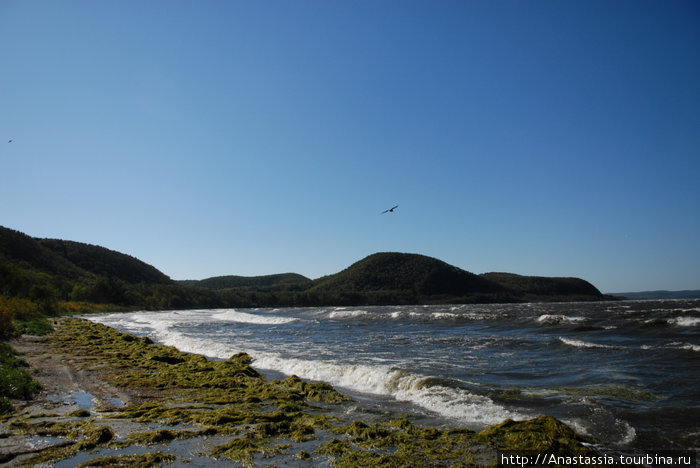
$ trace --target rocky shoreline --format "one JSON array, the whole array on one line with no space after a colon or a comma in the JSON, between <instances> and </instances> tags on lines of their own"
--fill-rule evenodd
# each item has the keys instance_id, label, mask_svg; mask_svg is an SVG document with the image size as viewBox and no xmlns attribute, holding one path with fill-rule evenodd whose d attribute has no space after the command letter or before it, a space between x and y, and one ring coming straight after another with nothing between
<instances>
[{"instance_id":1,"label":"rocky shoreline","mask_svg":"<svg viewBox=\"0 0 700 468\"><path fill-rule=\"evenodd\" d=\"M557 420L547 416L521 422L507 421L479 432L463 429L440 429L415 425L407 415L384 415L380 418L359 419L352 400L325 383L303 381L295 376L271 381L250 366L251 358L243 352L223 361L208 360L204 356L185 353L81 319L65 318L57 320L54 333L43 337L24 336L11 343L29 365L35 377L45 388L33 401L15 401L15 412L0 419L0 463L6 466L158 466L318 466L500 466L502 452L514 454L544 452L566 456L595 455L588 441Z\"/></svg>"}]
</instances>

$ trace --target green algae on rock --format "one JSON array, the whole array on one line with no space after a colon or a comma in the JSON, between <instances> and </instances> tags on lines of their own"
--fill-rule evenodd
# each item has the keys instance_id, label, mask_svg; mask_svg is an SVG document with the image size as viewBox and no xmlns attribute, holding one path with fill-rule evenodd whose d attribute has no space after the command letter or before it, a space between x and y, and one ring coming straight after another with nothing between
<instances>
[{"instance_id":1,"label":"green algae on rock","mask_svg":"<svg viewBox=\"0 0 700 468\"><path fill-rule=\"evenodd\" d=\"M593 451L582 443L591 441L574 432L570 427L550 416L541 416L530 420L522 421L515 421L508 419L499 424L485 429L479 433L479 438L488 444L502 451L522 454L527 453L548 453L558 455L592 455Z\"/></svg>"},{"instance_id":2,"label":"green algae on rock","mask_svg":"<svg viewBox=\"0 0 700 468\"><path fill-rule=\"evenodd\" d=\"M444 430L417 426L405 419L370 425L360 421L355 421L348 425L337 429L336 434L345 434L349 438L336 438L324 444L318 449L316 453L332 457L336 466L342 467L365 466L488 466L493 463L495 451L484 447L474 431L466 429L448 429Z\"/></svg>"},{"instance_id":3,"label":"green algae on rock","mask_svg":"<svg viewBox=\"0 0 700 468\"><path fill-rule=\"evenodd\" d=\"M248 434L242 437L234 439L228 443L218 447L213 451L212 455L216 457L222 455L232 460L238 461L243 463L247 466L253 466L254 455L258 453L269 453L276 454L281 453L281 450L289 447L280 444L276 444L252 434Z\"/></svg>"},{"instance_id":4,"label":"green algae on rock","mask_svg":"<svg viewBox=\"0 0 700 468\"><path fill-rule=\"evenodd\" d=\"M76 468L104 467L129 468L150 468L165 463L172 463L177 460L174 455L159 451L155 452L142 454L128 454L104 457L91 460L81 464Z\"/></svg>"}]
</instances>

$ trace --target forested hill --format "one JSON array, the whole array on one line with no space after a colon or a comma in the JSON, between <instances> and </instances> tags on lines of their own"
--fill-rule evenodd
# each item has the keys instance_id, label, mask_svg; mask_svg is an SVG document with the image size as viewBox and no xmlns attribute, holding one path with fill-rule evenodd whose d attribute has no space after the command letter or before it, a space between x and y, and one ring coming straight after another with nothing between
<instances>
[{"instance_id":1,"label":"forested hill","mask_svg":"<svg viewBox=\"0 0 700 468\"><path fill-rule=\"evenodd\" d=\"M385 252L371 255L336 274L317 279L311 291L356 298L369 297L378 303L471 303L543 301L601 300L605 297L592 284L577 278L552 278L523 276L505 273L492 273L477 275L431 257L415 254Z\"/></svg>"},{"instance_id":2,"label":"forested hill","mask_svg":"<svg viewBox=\"0 0 700 468\"><path fill-rule=\"evenodd\" d=\"M317 279L311 290L322 293L357 297L368 296L381 303L407 303L460 302L493 302L500 297L508 301L507 291L498 284L434 258L416 254L384 252L371 255L355 263L339 273Z\"/></svg>"},{"instance_id":3,"label":"forested hill","mask_svg":"<svg viewBox=\"0 0 700 468\"><path fill-rule=\"evenodd\" d=\"M88 280L93 276L88 272L43 246L38 240L19 232L0 226L0 266L6 270L12 265L28 272L39 273L39 272L72 280ZM7 276L0 276L1 284L0 294L8 294L7 289L14 285Z\"/></svg>"},{"instance_id":4,"label":"forested hill","mask_svg":"<svg viewBox=\"0 0 700 468\"><path fill-rule=\"evenodd\" d=\"M233 275L213 277L201 280L182 280L177 282L183 285L213 290L220 290L245 287L263 287L294 284L302 284L311 285L312 280L302 275L295 273L284 273L280 274L276 274L260 276L239 276Z\"/></svg>"},{"instance_id":5,"label":"forested hill","mask_svg":"<svg viewBox=\"0 0 700 468\"><path fill-rule=\"evenodd\" d=\"M580 278L566 278L531 276L525 276L509 273L488 273L479 275L485 279L498 283L503 287L517 294L524 300L537 300L538 297L567 297L570 301L581 300L585 301L592 297L602 297L601 292L594 286L590 283Z\"/></svg>"},{"instance_id":6,"label":"forested hill","mask_svg":"<svg viewBox=\"0 0 700 468\"><path fill-rule=\"evenodd\" d=\"M617 293L610 293L611 296L618 298L633 300L658 300L681 299L696 299L700 298L700 290L681 290L677 291L659 290L655 290L653 291L627 292Z\"/></svg>"},{"instance_id":7,"label":"forested hill","mask_svg":"<svg viewBox=\"0 0 700 468\"><path fill-rule=\"evenodd\" d=\"M60 302L107 304L128 308L163 309L234 307L413 304L596 300L607 299L592 284L578 278L547 278L523 276L505 273L474 274L434 258L416 254L386 252L370 255L338 273L312 280L296 273L287 273L253 277L227 276L188 281L173 281L164 273L134 257L99 246L57 239L38 239L8 228L0 227L0 309L4 298L14 298L41 303L42 310L55 310Z\"/></svg>"},{"instance_id":8,"label":"forested hill","mask_svg":"<svg viewBox=\"0 0 700 468\"><path fill-rule=\"evenodd\" d=\"M154 267L134 257L99 246L57 239L39 239L39 243L79 267L95 275L119 279L131 284L146 283L169 284L173 281L166 275Z\"/></svg>"},{"instance_id":9,"label":"forested hill","mask_svg":"<svg viewBox=\"0 0 700 468\"><path fill-rule=\"evenodd\" d=\"M174 284L170 278L155 268L134 257L98 246L63 240L34 238L20 232L0 226L0 296L26 298L43 301L62 300L87 301L98 303L105 303L139 305L147 303L143 295L153 296L153 287L158 286L169 286Z\"/></svg>"}]
</instances>

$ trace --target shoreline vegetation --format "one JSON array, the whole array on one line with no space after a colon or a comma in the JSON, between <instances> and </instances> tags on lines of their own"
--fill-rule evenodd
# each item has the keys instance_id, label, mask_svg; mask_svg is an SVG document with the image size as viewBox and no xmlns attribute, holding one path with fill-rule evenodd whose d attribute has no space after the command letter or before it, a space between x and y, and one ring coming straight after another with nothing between
<instances>
[{"instance_id":1,"label":"shoreline vegetation","mask_svg":"<svg viewBox=\"0 0 700 468\"><path fill-rule=\"evenodd\" d=\"M519 422L508 420L478 432L467 429L441 429L416 425L408 415L391 414L373 415L358 410L358 404L326 383L304 381L295 376L271 381L250 365L252 358L243 352L224 360L211 360L201 355L189 354L79 318L62 317L52 320L55 330L41 336L24 335L12 341L16 367L27 371L42 385L32 387L32 391L11 401L15 409L6 409L0 420L0 462L20 466L62 461L71 466L154 466L172 463L235 466L275 466L280 464L296 466L499 466L501 452L517 455L536 452L573 456L595 456L590 442L556 419L545 416Z\"/></svg>"}]
</instances>

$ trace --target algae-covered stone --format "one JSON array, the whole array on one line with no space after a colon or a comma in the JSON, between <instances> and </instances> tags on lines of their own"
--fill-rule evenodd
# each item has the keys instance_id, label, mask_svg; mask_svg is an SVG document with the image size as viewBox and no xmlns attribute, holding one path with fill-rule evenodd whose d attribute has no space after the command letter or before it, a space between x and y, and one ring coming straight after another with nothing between
<instances>
[{"instance_id":1,"label":"algae-covered stone","mask_svg":"<svg viewBox=\"0 0 700 468\"><path fill-rule=\"evenodd\" d=\"M84 440L77 445L78 450L89 450L99 445L105 444L113 439L115 435L112 429L107 426L94 426L86 431Z\"/></svg>"},{"instance_id":2,"label":"algae-covered stone","mask_svg":"<svg viewBox=\"0 0 700 468\"><path fill-rule=\"evenodd\" d=\"M305 386L305 391L307 398L312 401L334 404L338 404L351 399L334 389L331 385L323 382L313 382Z\"/></svg>"},{"instance_id":3,"label":"algae-covered stone","mask_svg":"<svg viewBox=\"0 0 700 468\"><path fill-rule=\"evenodd\" d=\"M521 454L528 453L547 453L567 455L587 455L592 454L592 450L582 444L585 439L559 420L549 416L541 416L530 420L522 421L515 421L508 419L497 425L487 428L479 433L479 437L488 444L500 450Z\"/></svg>"},{"instance_id":4,"label":"algae-covered stone","mask_svg":"<svg viewBox=\"0 0 700 468\"><path fill-rule=\"evenodd\" d=\"M297 376L293 375L283 380L272 381L282 389L286 390L292 394L296 394L311 401L332 404L338 404L347 401L351 401L351 399L336 390L329 384L322 382L306 382Z\"/></svg>"},{"instance_id":5,"label":"algae-covered stone","mask_svg":"<svg viewBox=\"0 0 700 468\"><path fill-rule=\"evenodd\" d=\"M335 438L323 444L318 448L316 452L322 455L337 457L341 456L345 453L353 451L352 447L348 441L343 441Z\"/></svg>"},{"instance_id":6,"label":"algae-covered stone","mask_svg":"<svg viewBox=\"0 0 700 468\"><path fill-rule=\"evenodd\" d=\"M274 444L249 434L235 439L226 444L217 447L211 452L214 457L223 456L232 460L238 461L248 466L254 466L253 462L255 454L260 453L271 453L275 454L280 453L280 444Z\"/></svg>"},{"instance_id":7,"label":"algae-covered stone","mask_svg":"<svg viewBox=\"0 0 700 468\"><path fill-rule=\"evenodd\" d=\"M355 421L345 428L345 433L351 436L353 441L358 442L365 442L378 441L385 438L391 434L391 431L379 425L368 426L368 425L360 421Z\"/></svg>"},{"instance_id":8,"label":"algae-covered stone","mask_svg":"<svg viewBox=\"0 0 700 468\"><path fill-rule=\"evenodd\" d=\"M164 463L172 463L177 460L174 455L158 451L158 452L140 454L111 456L94 459L78 465L78 468L99 467L103 467L146 468L159 466Z\"/></svg>"}]
</instances>

